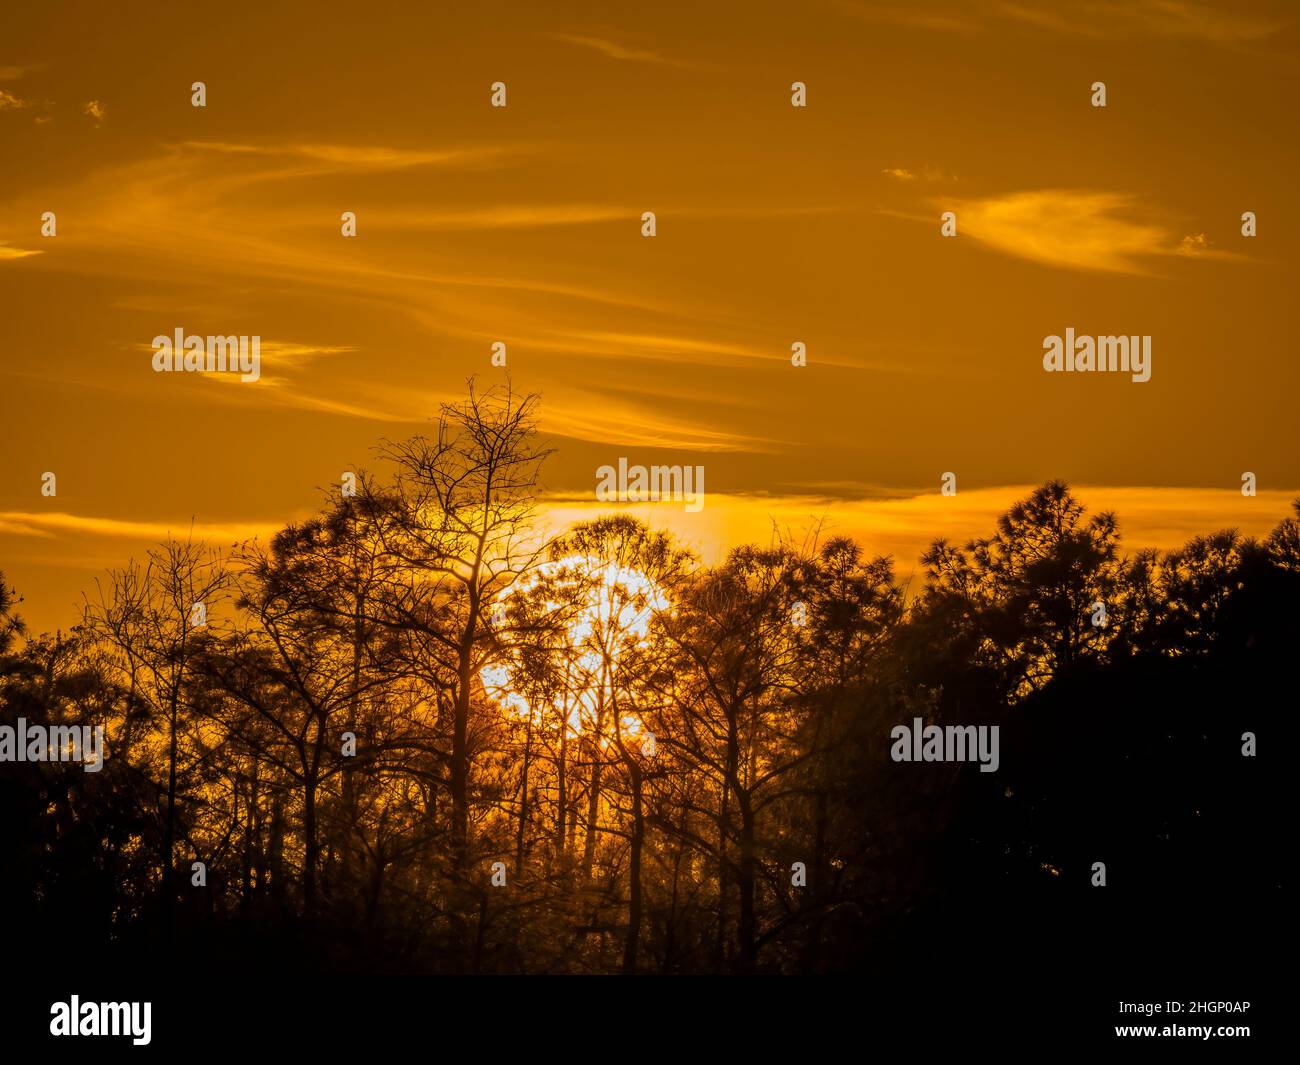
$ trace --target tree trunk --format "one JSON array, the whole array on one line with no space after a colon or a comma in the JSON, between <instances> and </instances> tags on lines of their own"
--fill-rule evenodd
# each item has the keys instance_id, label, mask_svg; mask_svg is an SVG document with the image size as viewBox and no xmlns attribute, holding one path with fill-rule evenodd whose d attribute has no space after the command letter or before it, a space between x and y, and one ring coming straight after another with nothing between
<instances>
[{"instance_id":1,"label":"tree trunk","mask_svg":"<svg viewBox=\"0 0 1300 1065\"><path fill-rule=\"evenodd\" d=\"M631 838L629 875L630 880L629 895L628 924L623 963L623 972L628 975L636 972L640 930L642 919L642 907L641 861L645 832L642 797L642 770L631 757L625 755L632 783L632 814L633 818Z\"/></svg>"},{"instance_id":2,"label":"tree trunk","mask_svg":"<svg viewBox=\"0 0 1300 1065\"><path fill-rule=\"evenodd\" d=\"M526 726L525 744L521 778L521 793L516 844L515 878L522 876L525 849L529 806L529 778L531 758L532 708L530 704L528 720Z\"/></svg>"},{"instance_id":3,"label":"tree trunk","mask_svg":"<svg viewBox=\"0 0 1300 1065\"><path fill-rule=\"evenodd\" d=\"M165 819L163 848L164 854L163 881L168 930L169 934L173 923L176 894L174 876L175 808L176 804L178 739L177 734L178 710L178 691L174 687L170 697L169 718L169 749L167 799Z\"/></svg>"},{"instance_id":4,"label":"tree trunk","mask_svg":"<svg viewBox=\"0 0 1300 1065\"><path fill-rule=\"evenodd\" d=\"M582 873L585 879L590 878L593 866L598 824L601 777L601 762L598 742L593 738L590 744L592 755L591 782L588 796L587 829L584 846Z\"/></svg>"},{"instance_id":5,"label":"tree trunk","mask_svg":"<svg viewBox=\"0 0 1300 1065\"><path fill-rule=\"evenodd\" d=\"M560 723L561 732L558 765L556 835L556 848L562 860L566 853L566 820L568 808L567 783L567 739L568 727L567 718Z\"/></svg>"},{"instance_id":6,"label":"tree trunk","mask_svg":"<svg viewBox=\"0 0 1300 1065\"><path fill-rule=\"evenodd\" d=\"M755 881L754 818L748 792L740 792L738 796L741 820L738 883L740 895L739 950L739 965L741 973L753 973L755 964L756 919L755 914Z\"/></svg>"},{"instance_id":7,"label":"tree trunk","mask_svg":"<svg viewBox=\"0 0 1300 1065\"><path fill-rule=\"evenodd\" d=\"M452 823L451 827L453 855L457 867L463 869L468 857L468 784L469 764L467 742L472 676L472 652L475 628L476 597L471 593L471 616L467 621L458 656L458 683L454 708L452 750L450 765L452 809Z\"/></svg>"},{"instance_id":8,"label":"tree trunk","mask_svg":"<svg viewBox=\"0 0 1300 1065\"><path fill-rule=\"evenodd\" d=\"M318 858L318 847L316 821L316 781L310 777L304 784L304 810L303 819L305 843L305 852L303 876L304 906L305 916L310 917L314 915L316 900L316 869Z\"/></svg>"}]
</instances>

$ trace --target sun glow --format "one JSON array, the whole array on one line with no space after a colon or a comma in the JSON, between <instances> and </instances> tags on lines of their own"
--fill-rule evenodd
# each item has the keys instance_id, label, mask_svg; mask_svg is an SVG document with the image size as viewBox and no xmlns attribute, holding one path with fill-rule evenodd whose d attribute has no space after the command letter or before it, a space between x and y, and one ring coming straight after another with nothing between
<instances>
[{"instance_id":1,"label":"sun glow","mask_svg":"<svg viewBox=\"0 0 1300 1065\"><path fill-rule=\"evenodd\" d=\"M483 667L479 675L487 694L510 712L540 724L566 722L570 735L611 727L608 708L612 703L620 660L633 649L646 646L653 617L671 608L667 595L653 580L635 568L575 555L543 564L497 597L493 616L501 623L510 609L541 590L546 599L533 607L545 617L562 610L568 618L561 640L545 652L553 669L553 681L545 686L526 674L521 653L526 643L505 624L497 624L508 652L502 660ZM635 713L620 711L617 731L626 736L638 736L642 727Z\"/></svg>"}]
</instances>

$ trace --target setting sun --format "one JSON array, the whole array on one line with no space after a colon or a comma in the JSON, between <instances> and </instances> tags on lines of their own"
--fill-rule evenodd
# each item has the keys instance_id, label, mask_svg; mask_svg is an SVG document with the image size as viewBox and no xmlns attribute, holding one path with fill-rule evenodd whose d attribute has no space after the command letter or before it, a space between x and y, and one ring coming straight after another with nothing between
<instances>
[{"instance_id":1,"label":"setting sun","mask_svg":"<svg viewBox=\"0 0 1300 1065\"><path fill-rule=\"evenodd\" d=\"M526 716L530 711L541 726L565 721L572 736L592 728L602 717L615 683L613 674L628 647L643 646L655 613L671 608L665 593L645 574L615 562L601 561L575 555L543 563L498 596L492 617L505 621L512 606L543 591L545 597L539 606L543 615L563 615L565 639L552 648L555 665L564 673L565 682L558 692L542 698L541 705L530 706L525 684L509 654L479 671L487 694L514 713ZM636 735L642 726L634 713L624 713L619 720L624 734ZM519 637L503 624L502 642L518 649Z\"/></svg>"}]
</instances>

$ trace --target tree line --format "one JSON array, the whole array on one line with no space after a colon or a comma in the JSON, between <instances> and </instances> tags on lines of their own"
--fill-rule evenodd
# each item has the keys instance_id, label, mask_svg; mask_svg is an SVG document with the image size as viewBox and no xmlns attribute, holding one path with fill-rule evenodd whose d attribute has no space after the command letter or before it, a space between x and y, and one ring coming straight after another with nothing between
<instances>
[{"instance_id":1,"label":"tree line","mask_svg":"<svg viewBox=\"0 0 1300 1065\"><path fill-rule=\"evenodd\" d=\"M544 539L535 513L546 450L537 431L537 396L471 388L466 400L445 406L429 434L379 445L377 467L331 493L315 517L227 551L173 537L89 590L82 622L66 633L26 634L14 592L0 580L0 723L103 724L107 754L98 774L61 762L0 764L0 903L22 942L143 960L181 956L349 971L552 973L844 972L935 945L974 914L1000 913L1030 942L1029 915L1070 909L1085 922L1117 919L1087 894L1091 863L1106 860L1120 897L1248 898L1272 885L1265 812L1281 799L1243 744L1268 730L1295 645L1300 585L1300 506L1264 539L1217 531L1171 551L1123 554L1115 515L1088 515L1064 483L1048 482L1000 517L990 535L960 546L937 539L922 557L923 579L903 582L892 561L840 536L735 547L719 565L704 566L668 534L624 515L599 517ZM891 728L917 719L1003 727L1001 769L987 776L964 764L895 764L889 757Z\"/></svg>"}]
</instances>

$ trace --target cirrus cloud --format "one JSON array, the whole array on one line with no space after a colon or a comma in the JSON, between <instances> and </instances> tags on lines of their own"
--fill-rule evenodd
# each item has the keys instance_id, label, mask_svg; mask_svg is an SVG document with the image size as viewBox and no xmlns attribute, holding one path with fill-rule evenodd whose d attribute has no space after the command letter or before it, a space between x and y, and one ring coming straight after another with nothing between
<instances>
[{"instance_id":1,"label":"cirrus cloud","mask_svg":"<svg viewBox=\"0 0 1300 1065\"><path fill-rule=\"evenodd\" d=\"M1180 241L1168 226L1142 215L1136 197L1113 192L1092 190L1046 189L968 200L935 202L937 206L957 213L961 233L991 248L1013 256L1061 268L1139 274L1150 273L1148 258L1188 253L1186 241ZM1194 242L1196 257L1232 257Z\"/></svg>"}]
</instances>

